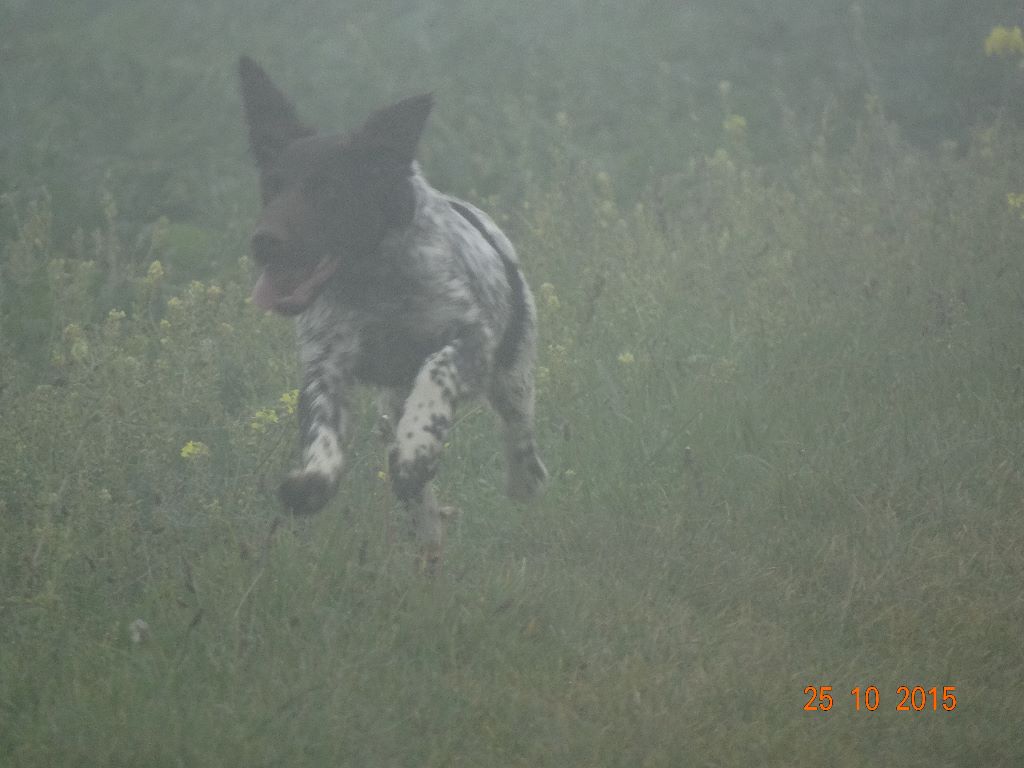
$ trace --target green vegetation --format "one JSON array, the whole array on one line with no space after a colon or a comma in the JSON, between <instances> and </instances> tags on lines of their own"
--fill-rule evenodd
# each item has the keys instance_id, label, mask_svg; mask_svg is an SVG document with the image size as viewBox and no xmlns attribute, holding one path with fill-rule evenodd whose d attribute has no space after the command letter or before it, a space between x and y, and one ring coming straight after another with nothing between
<instances>
[{"instance_id":1,"label":"green vegetation","mask_svg":"<svg viewBox=\"0 0 1024 768\"><path fill-rule=\"evenodd\" d=\"M381 60L371 29L397 30L412 39L418 19L400 4L354 3L346 24L331 3L308 2L312 25L292 7L291 32L305 41L285 43L286 12L255 2L269 17L260 34L241 35L225 1L187 12L177 5L82 4L62 16L9 3L20 34L5 50L15 69L8 83L70 74L82 60L91 75L80 97L24 96L28 124L52 126L51 151L4 154L4 174L46 181L51 193L10 191L3 199L0 261L0 764L7 766L1015 766L1024 755L1018 692L1024 687L1024 132L999 118L979 126L965 142L922 151L903 140L869 92L837 129L829 117L783 164L765 159L767 111L747 109L743 87L693 95L702 118L692 139L678 123L605 121L602 110L636 110L616 92L596 110L557 89L585 61L589 37L568 40L564 58L539 50L505 70L481 33L507 22L517 35L553 22L557 12L487 14L468 5L433 66L403 81L424 51ZM482 407L464 407L438 485L442 499L462 512L449 523L445 570L433 581L419 576L391 500L369 394L359 400L343 490L324 513L306 521L279 518L273 489L291 463L297 375L290 323L255 310L246 300L252 276L243 252L256 203L225 40L266 56L305 113L325 125L419 86L444 88L424 158L436 179L496 213L520 251L537 296L543 334L539 378L539 438L553 481L539 502L522 508L501 496L503 469L493 416ZM979 70L1006 75L1019 57L1019 31L972 41ZM650 54L626 43L641 28L624 4L619 75L644 80L639 62ZM114 125L93 99L121 110L123 87L150 111L144 127ZM939 710L897 712L897 685L939 687ZM68 162L67 133L110 129L108 150ZM804 712L806 685L833 685L831 712ZM849 690L875 685L878 711L856 711ZM145 131L181 108L192 132ZM945 712L942 687L956 685L957 711ZM41 45L31 65L10 52Z\"/></svg>"}]
</instances>

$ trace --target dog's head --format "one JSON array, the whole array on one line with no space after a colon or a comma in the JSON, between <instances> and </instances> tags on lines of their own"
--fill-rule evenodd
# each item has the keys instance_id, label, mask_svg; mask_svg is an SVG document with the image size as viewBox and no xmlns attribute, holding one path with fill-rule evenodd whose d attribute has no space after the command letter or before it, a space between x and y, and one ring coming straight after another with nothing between
<instances>
[{"instance_id":1,"label":"dog's head","mask_svg":"<svg viewBox=\"0 0 1024 768\"><path fill-rule=\"evenodd\" d=\"M322 136L299 120L292 104L253 60L242 56L239 69L251 150L259 170L264 210L251 238L252 257L262 271L251 296L258 306L288 315L299 313L309 306L329 279L347 263L355 265L360 259L372 259L385 233L408 224L415 213L415 200L411 181L415 151L433 101L429 94L408 98L373 114L359 130L347 137L338 135Z\"/></svg>"}]
</instances>

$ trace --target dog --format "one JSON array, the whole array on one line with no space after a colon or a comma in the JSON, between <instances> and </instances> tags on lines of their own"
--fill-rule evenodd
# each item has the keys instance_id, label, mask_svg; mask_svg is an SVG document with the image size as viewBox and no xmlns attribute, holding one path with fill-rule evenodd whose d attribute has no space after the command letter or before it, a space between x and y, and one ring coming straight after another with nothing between
<instances>
[{"instance_id":1,"label":"dog","mask_svg":"<svg viewBox=\"0 0 1024 768\"><path fill-rule=\"evenodd\" d=\"M512 244L487 214L470 204L430 187L414 157L433 102L431 94L412 96L376 112L352 135L320 135L300 120L292 103L254 60L243 55L238 64L251 153L258 168L263 208L250 240L252 258L260 271L251 295L254 305L295 319L303 376L299 400L301 466L282 480L278 496L290 514L309 514L322 509L338 490L344 461L342 450L349 419L349 397L356 383L380 387L379 405L393 492L412 517L417 539L427 563L439 562L443 539L442 514L431 485L458 405L484 395L504 422L508 496L522 500L536 495L548 477L538 453L534 429L534 367L537 339L535 303Z\"/></svg>"}]
</instances>

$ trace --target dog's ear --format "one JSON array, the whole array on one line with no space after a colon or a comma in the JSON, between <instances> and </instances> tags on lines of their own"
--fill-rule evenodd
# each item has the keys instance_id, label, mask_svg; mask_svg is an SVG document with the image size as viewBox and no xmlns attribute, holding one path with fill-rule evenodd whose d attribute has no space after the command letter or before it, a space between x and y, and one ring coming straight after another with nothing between
<instances>
[{"instance_id":1,"label":"dog's ear","mask_svg":"<svg viewBox=\"0 0 1024 768\"><path fill-rule=\"evenodd\" d=\"M415 156L417 146L433 104L433 94L427 93L405 99L374 113L351 139L351 146L373 150L384 150L394 154L402 162L411 163Z\"/></svg>"},{"instance_id":2,"label":"dog's ear","mask_svg":"<svg viewBox=\"0 0 1024 768\"><path fill-rule=\"evenodd\" d=\"M288 144L297 139L315 134L314 130L300 121L291 102L274 84L264 70L253 60L247 56L242 56L239 61L239 71L244 109L249 132L250 148L259 168L264 171Z\"/></svg>"}]
</instances>

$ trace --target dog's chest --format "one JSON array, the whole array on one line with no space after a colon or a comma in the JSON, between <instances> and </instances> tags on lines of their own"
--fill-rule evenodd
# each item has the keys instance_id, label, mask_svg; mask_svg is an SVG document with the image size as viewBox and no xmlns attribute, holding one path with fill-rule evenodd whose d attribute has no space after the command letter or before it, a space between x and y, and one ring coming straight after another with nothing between
<instances>
[{"instance_id":1,"label":"dog's chest","mask_svg":"<svg viewBox=\"0 0 1024 768\"><path fill-rule=\"evenodd\" d=\"M400 388L411 384L424 361L429 355L443 347L450 340L440 330L410 328L396 318L375 318L362 326L356 363L353 372L358 379L371 385Z\"/></svg>"},{"instance_id":2,"label":"dog's chest","mask_svg":"<svg viewBox=\"0 0 1024 768\"><path fill-rule=\"evenodd\" d=\"M458 314L445 299L421 288L410 290L409 284L385 280L366 290L359 298L348 296L348 304L353 312L359 340L353 373L358 380L371 385L400 388L411 384L426 358L452 340L459 323L455 322Z\"/></svg>"}]
</instances>

